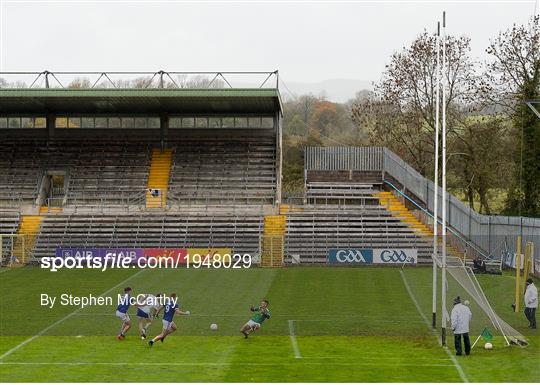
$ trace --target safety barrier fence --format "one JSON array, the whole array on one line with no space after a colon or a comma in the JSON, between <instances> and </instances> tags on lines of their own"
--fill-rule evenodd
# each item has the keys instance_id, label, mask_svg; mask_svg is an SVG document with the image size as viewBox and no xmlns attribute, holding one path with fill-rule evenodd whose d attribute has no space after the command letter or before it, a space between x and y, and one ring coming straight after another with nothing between
<instances>
[{"instance_id":1,"label":"safety barrier fence","mask_svg":"<svg viewBox=\"0 0 540 385\"><path fill-rule=\"evenodd\" d=\"M307 147L305 151L305 170L326 171L350 170L355 171L381 171L385 178L390 177L400 190L413 195L421 201L427 211L432 215L435 191L433 182L423 176L406 162L390 150L382 147ZM524 243L531 240L535 245L540 245L540 218L517 217L481 214L464 204L452 194L446 194L447 224L456 232L489 255L499 256L506 252L513 252L516 248L517 237L521 235ZM442 191L439 189L439 217L442 217ZM540 247L535 247L535 258L540 260Z\"/></svg>"}]
</instances>

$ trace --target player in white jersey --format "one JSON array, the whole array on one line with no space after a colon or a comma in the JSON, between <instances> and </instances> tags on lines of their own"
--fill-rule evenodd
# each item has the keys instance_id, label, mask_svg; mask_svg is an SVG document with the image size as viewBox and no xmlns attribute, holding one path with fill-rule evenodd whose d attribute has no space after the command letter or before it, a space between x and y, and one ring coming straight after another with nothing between
<instances>
[{"instance_id":1,"label":"player in white jersey","mask_svg":"<svg viewBox=\"0 0 540 385\"><path fill-rule=\"evenodd\" d=\"M142 340L146 339L146 332L154 317L158 316L161 307L160 302L162 294L159 293L155 295L151 294L145 294L141 304L138 306L137 311L138 325L141 337Z\"/></svg>"}]
</instances>

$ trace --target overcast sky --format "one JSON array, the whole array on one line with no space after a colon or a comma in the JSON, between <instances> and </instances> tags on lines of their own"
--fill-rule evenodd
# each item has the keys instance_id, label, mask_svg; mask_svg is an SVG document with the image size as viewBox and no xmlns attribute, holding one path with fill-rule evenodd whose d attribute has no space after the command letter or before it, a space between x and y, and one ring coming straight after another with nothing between
<instances>
[{"instance_id":1,"label":"overcast sky","mask_svg":"<svg viewBox=\"0 0 540 385\"><path fill-rule=\"evenodd\" d=\"M109 71L113 70L150 71L161 69L172 71L251 71L279 69L283 80L293 82L315 82L327 79L346 79L377 80L392 53L408 43L424 29L433 30L443 9L448 13L448 33L469 35L472 39L473 55L481 58L490 38L515 23L524 23L535 12L535 1L417 1L401 2L397 1L299 2L262 2L100 1L16 1L0 0L1 18L0 71L40 71L46 69L53 71Z\"/></svg>"}]
</instances>

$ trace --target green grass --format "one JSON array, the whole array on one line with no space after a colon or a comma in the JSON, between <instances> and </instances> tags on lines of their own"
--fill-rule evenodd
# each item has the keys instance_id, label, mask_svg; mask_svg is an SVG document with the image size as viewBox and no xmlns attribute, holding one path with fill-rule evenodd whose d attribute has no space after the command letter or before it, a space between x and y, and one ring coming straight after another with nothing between
<instances>
[{"instance_id":1,"label":"green grass","mask_svg":"<svg viewBox=\"0 0 540 385\"><path fill-rule=\"evenodd\" d=\"M4 382L96 382L247 382L387 382L457 382L462 380L452 356L439 346L437 339L418 311L404 285L401 270L396 268L319 268L227 270L111 270L104 272L89 270L64 270L54 274L34 267L0 272L0 357L0 380ZM132 328L125 341L119 342L114 338L120 326L113 307L90 307L74 312L76 307L57 306L51 310L39 306L39 296L42 292L52 295L63 293L117 295L125 285L133 286L135 292L177 291L183 307L192 311L191 317L177 317L178 332L150 349ZM528 336L531 345L526 348L504 347L501 337L496 337L494 350L474 349L471 357L457 357L457 362L470 382L540 382L540 339L538 333L528 331L523 315L511 313L513 279L507 276L482 276L481 282L501 316ZM427 268L408 268L403 273L425 317L431 318L431 270ZM262 329L246 341L237 330L250 316L248 306L268 297L273 317L264 324ZM489 323L473 305L473 335ZM290 332L291 320L300 357L296 357ZM150 334L156 335L162 326L160 319L151 326ZM40 335L8 354L4 355L36 334ZM209 325L215 322L220 326L217 332L209 331ZM450 294L459 293L459 287L450 284Z\"/></svg>"}]
</instances>

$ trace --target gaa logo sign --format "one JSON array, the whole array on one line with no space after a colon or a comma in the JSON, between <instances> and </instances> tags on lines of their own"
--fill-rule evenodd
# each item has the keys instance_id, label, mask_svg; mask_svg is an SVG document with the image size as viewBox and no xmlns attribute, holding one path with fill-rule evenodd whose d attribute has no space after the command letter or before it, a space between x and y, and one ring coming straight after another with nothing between
<instances>
[{"instance_id":1,"label":"gaa logo sign","mask_svg":"<svg viewBox=\"0 0 540 385\"><path fill-rule=\"evenodd\" d=\"M403 250L384 250L381 254L381 260L384 262L404 262L407 260L407 256Z\"/></svg>"},{"instance_id":2,"label":"gaa logo sign","mask_svg":"<svg viewBox=\"0 0 540 385\"><path fill-rule=\"evenodd\" d=\"M392 264L417 263L417 249L375 249L373 252L373 263Z\"/></svg>"},{"instance_id":3,"label":"gaa logo sign","mask_svg":"<svg viewBox=\"0 0 540 385\"><path fill-rule=\"evenodd\" d=\"M328 263L353 264L369 264L373 263L373 250L369 249L331 249L327 257Z\"/></svg>"}]
</instances>

